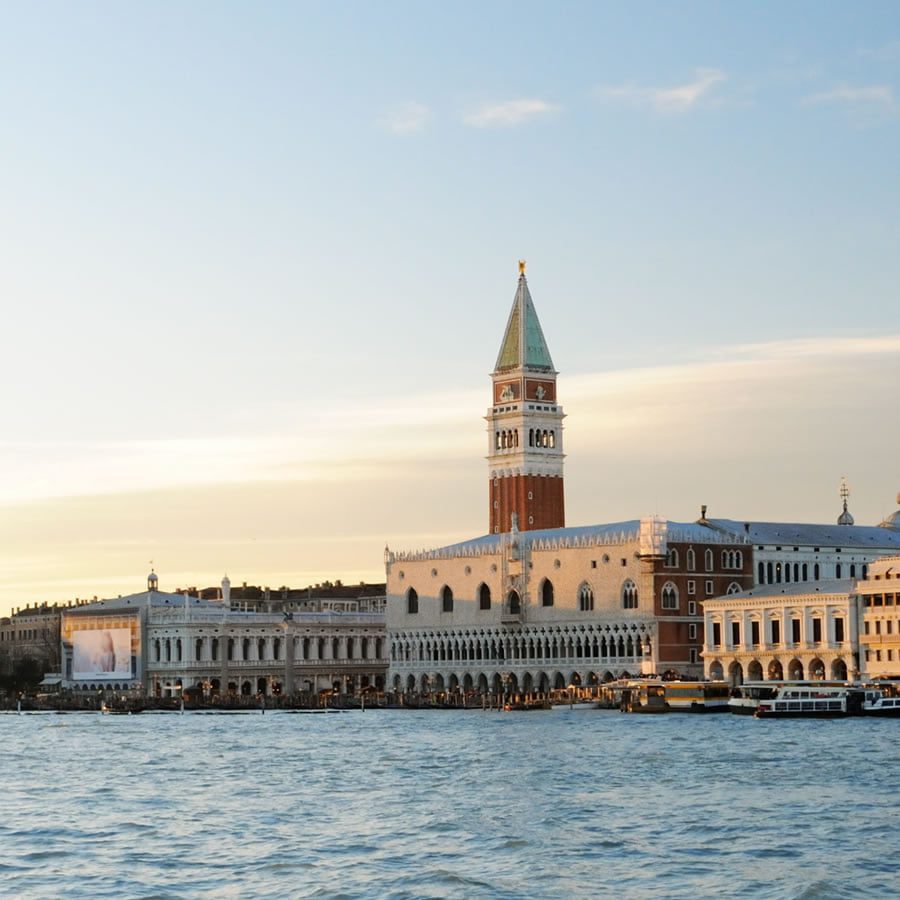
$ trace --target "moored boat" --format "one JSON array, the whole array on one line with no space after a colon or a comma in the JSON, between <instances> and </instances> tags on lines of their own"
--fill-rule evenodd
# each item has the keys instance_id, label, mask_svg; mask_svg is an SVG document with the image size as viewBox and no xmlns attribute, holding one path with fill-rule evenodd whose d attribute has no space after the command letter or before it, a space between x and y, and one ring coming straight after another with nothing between
<instances>
[{"instance_id":1,"label":"moored boat","mask_svg":"<svg viewBox=\"0 0 900 900\"><path fill-rule=\"evenodd\" d=\"M839 718L854 715L861 715L865 692L859 688L848 685L838 686L816 685L782 685L772 699L760 700L755 713L757 718Z\"/></svg>"},{"instance_id":2,"label":"moored boat","mask_svg":"<svg viewBox=\"0 0 900 900\"><path fill-rule=\"evenodd\" d=\"M861 714L865 716L882 717L900 717L900 696L890 696L879 690L866 688L862 705Z\"/></svg>"},{"instance_id":3,"label":"moored boat","mask_svg":"<svg viewBox=\"0 0 900 900\"><path fill-rule=\"evenodd\" d=\"M712 712L729 712L729 696L730 690L728 684L723 681L672 681L664 683L665 699L670 711L677 712L705 713Z\"/></svg>"},{"instance_id":4,"label":"moored boat","mask_svg":"<svg viewBox=\"0 0 900 900\"><path fill-rule=\"evenodd\" d=\"M631 713L649 714L666 713L670 711L666 699L665 688L662 682L634 682L623 688L621 695L620 707L621 711Z\"/></svg>"},{"instance_id":5,"label":"moored boat","mask_svg":"<svg viewBox=\"0 0 900 900\"><path fill-rule=\"evenodd\" d=\"M727 705L730 712L736 715L754 715L761 700L773 700L780 686L779 683L746 682L733 688Z\"/></svg>"}]
</instances>

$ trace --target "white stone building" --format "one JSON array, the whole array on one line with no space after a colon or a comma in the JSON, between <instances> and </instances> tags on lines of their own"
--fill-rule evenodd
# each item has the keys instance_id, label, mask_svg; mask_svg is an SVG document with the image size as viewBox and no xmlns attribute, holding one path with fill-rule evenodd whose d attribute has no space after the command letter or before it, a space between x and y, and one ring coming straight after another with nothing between
<instances>
[{"instance_id":1,"label":"white stone building","mask_svg":"<svg viewBox=\"0 0 900 900\"><path fill-rule=\"evenodd\" d=\"M71 607L63 611L61 630L64 688L89 691L106 690L140 692L150 696L175 696L188 689L200 689L206 695L268 695L334 689L349 693L367 686L383 689L388 665L384 614L352 612L262 613L231 610L226 584L221 602L159 591L156 575L151 573L147 592Z\"/></svg>"},{"instance_id":2,"label":"white stone building","mask_svg":"<svg viewBox=\"0 0 900 900\"><path fill-rule=\"evenodd\" d=\"M586 686L624 676L664 672L699 675L702 626L697 590L720 591L749 585L749 554L741 563L741 543L697 525L650 518L613 524L490 535L431 551L386 553L387 587L387 623L390 645L389 689L407 691L468 691L501 693L503 686L527 693L577 685Z\"/></svg>"},{"instance_id":3,"label":"white stone building","mask_svg":"<svg viewBox=\"0 0 900 900\"><path fill-rule=\"evenodd\" d=\"M705 677L714 680L725 679L734 684L765 680L844 679L859 675L858 654L859 649L854 581L850 579L809 584L762 585L749 590L705 601L703 606L705 643L703 653Z\"/></svg>"},{"instance_id":4,"label":"white stone building","mask_svg":"<svg viewBox=\"0 0 900 900\"><path fill-rule=\"evenodd\" d=\"M861 668L867 677L900 679L900 555L877 560L870 565L866 579L857 583L857 613L861 624L859 641Z\"/></svg>"},{"instance_id":5,"label":"white stone building","mask_svg":"<svg viewBox=\"0 0 900 900\"><path fill-rule=\"evenodd\" d=\"M756 585L812 583L846 579L864 579L869 565L875 559L900 553L900 515L895 514L877 526L855 525L847 509L845 496L843 511L835 525L746 521L723 519L701 519L702 523L715 530L745 538L753 544L755 581Z\"/></svg>"}]
</instances>

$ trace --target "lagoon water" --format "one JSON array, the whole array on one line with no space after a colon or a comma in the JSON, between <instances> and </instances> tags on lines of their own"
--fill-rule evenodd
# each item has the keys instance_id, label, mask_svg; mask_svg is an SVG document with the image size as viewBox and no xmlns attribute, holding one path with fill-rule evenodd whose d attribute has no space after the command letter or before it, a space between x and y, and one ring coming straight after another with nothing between
<instances>
[{"instance_id":1,"label":"lagoon water","mask_svg":"<svg viewBox=\"0 0 900 900\"><path fill-rule=\"evenodd\" d=\"M0 895L47 897L693 897L721 894L772 897L885 897L900 894L900 801L897 790L900 721L765 722L734 716L628 716L613 712L562 710L524 713L372 711L322 715L166 715L104 716L97 714L0 716Z\"/></svg>"}]
</instances>

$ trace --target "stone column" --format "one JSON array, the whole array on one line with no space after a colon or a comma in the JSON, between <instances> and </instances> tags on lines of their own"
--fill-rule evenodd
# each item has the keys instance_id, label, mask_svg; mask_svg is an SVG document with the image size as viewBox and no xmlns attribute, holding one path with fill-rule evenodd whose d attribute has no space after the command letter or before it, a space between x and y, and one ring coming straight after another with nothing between
<instances>
[{"instance_id":1,"label":"stone column","mask_svg":"<svg viewBox=\"0 0 900 900\"><path fill-rule=\"evenodd\" d=\"M284 664L284 693L291 696L294 692L294 661L295 657L294 646L294 633L286 624L284 627L283 648Z\"/></svg>"}]
</instances>

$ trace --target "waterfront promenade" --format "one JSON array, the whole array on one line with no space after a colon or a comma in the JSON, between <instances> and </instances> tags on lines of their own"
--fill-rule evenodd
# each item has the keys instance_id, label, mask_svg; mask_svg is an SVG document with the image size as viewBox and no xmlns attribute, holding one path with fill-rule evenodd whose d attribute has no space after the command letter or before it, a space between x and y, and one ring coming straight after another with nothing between
<instances>
[{"instance_id":1,"label":"waterfront promenade","mask_svg":"<svg viewBox=\"0 0 900 900\"><path fill-rule=\"evenodd\" d=\"M894 893L899 872L891 847L900 832L900 814L884 779L893 768L900 722L799 722L772 724L738 717L640 716L563 709L531 716L387 711L317 716L2 716L0 724L6 760L0 804L0 895L114 897L692 897L732 894L736 884L753 897L884 897Z\"/></svg>"}]
</instances>

